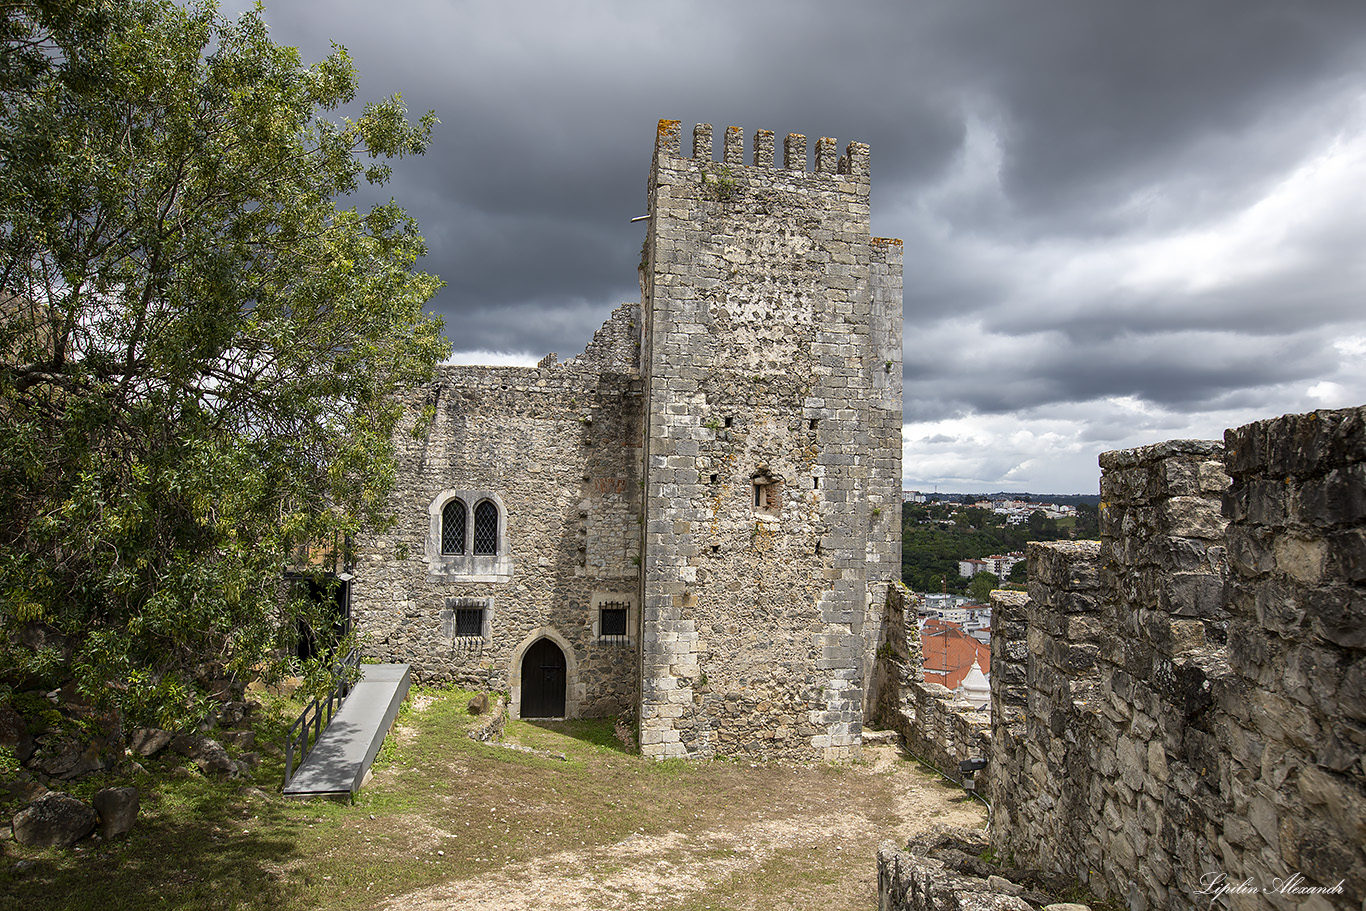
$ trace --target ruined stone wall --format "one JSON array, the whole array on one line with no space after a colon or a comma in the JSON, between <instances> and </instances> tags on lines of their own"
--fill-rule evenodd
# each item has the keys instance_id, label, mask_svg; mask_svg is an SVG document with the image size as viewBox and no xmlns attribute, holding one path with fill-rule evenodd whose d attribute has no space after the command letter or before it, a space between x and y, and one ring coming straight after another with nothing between
<instances>
[{"instance_id":1,"label":"ruined stone wall","mask_svg":"<svg viewBox=\"0 0 1366 911\"><path fill-rule=\"evenodd\" d=\"M604 324L595 333L582 354L570 359L566 366L586 368L601 372L629 373L634 374L638 372L640 342L642 331L640 323L641 311L639 303L625 303L615 309Z\"/></svg>"},{"instance_id":2,"label":"ruined stone wall","mask_svg":"<svg viewBox=\"0 0 1366 911\"><path fill-rule=\"evenodd\" d=\"M416 678L512 691L516 713L520 652L542 635L554 639L568 654L567 715L608 715L634 707L638 687L639 557L641 518L641 387L633 374L600 369L618 365L634 346L627 329L639 312L625 307L615 315L605 342L576 362L539 368L442 367L435 384L412 392L405 403L408 412L396 437L399 480L392 503L399 523L390 531L361 543L352 606L367 657L411 663ZM472 501L489 496L499 504L504 531L499 555L492 557L442 558L439 550L440 504L454 494ZM633 604L629 641L601 641L596 605L603 600ZM483 636L457 637L453 610L471 605L485 609Z\"/></svg>"},{"instance_id":3,"label":"ruined stone wall","mask_svg":"<svg viewBox=\"0 0 1366 911\"><path fill-rule=\"evenodd\" d=\"M1001 885L1009 885L999 878L984 879L963 875L938 859L916 852L899 850L892 842L882 842L877 855L879 900L878 911L1020 911L1031 911L1035 907L1022 898L1002 891ZM1066 905L1066 911L1079 911L1086 906Z\"/></svg>"},{"instance_id":4,"label":"ruined stone wall","mask_svg":"<svg viewBox=\"0 0 1366 911\"><path fill-rule=\"evenodd\" d=\"M1363 601L1363 521L1366 517L1366 408L1279 418L1228 431L1224 443L1181 441L1102 455L1101 543L1030 545L1030 601L993 617L993 842L999 853L1087 880L1095 891L1120 897L1132 908L1209 908L1211 878L1250 886L1253 891L1223 896L1234 909L1360 907L1366 892L1366 605ZM1329 894L1271 894L1286 883L1339 890Z\"/></svg>"},{"instance_id":5,"label":"ruined stone wall","mask_svg":"<svg viewBox=\"0 0 1366 911\"><path fill-rule=\"evenodd\" d=\"M1345 879L1343 894L1296 905L1302 909L1366 905L1366 408L1291 416L1247 425L1225 434L1226 464L1233 483L1226 503L1230 576L1226 606L1230 616L1226 654L1231 675L1214 692L1219 712L1220 788L1229 811L1216 847L1224 869L1267 880L1302 874L1310 884L1329 886Z\"/></svg>"},{"instance_id":6,"label":"ruined stone wall","mask_svg":"<svg viewBox=\"0 0 1366 911\"><path fill-rule=\"evenodd\" d=\"M865 678L872 665L877 611L899 566L900 406L900 244L869 237L869 149L852 142L840 158L831 139L817 140L814 170L808 170L805 137L787 136L782 167L775 167L771 132L755 133L752 164L744 164L744 140L737 128L727 129L720 161L713 161L710 126L695 129L692 157L682 157L678 122L661 121L650 181L642 359L646 399L646 524L641 729L643 753L654 756L721 754L836 758L854 755L861 741ZM766 500L756 505L755 480Z\"/></svg>"}]
</instances>

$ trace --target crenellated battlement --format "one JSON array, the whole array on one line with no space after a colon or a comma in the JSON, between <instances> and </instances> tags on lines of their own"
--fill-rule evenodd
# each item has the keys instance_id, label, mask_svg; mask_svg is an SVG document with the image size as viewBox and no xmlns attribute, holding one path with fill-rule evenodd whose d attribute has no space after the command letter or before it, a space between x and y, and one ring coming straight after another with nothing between
<instances>
[{"instance_id":1,"label":"crenellated battlement","mask_svg":"<svg viewBox=\"0 0 1366 911\"><path fill-rule=\"evenodd\" d=\"M836 138L822 136L816 140L814 170L807 171L807 138L804 134L789 133L784 138L781 170L807 173L848 175L867 178L870 172L870 150L867 144L852 141L846 144L844 154L838 154ZM752 134L750 168L775 170L775 135L773 131L761 129ZM676 120L659 120L655 154L683 158L681 139L681 122ZM736 126L727 126L723 135L720 162L728 166L746 167L743 129ZM713 161L713 128L711 124L697 124L693 131L692 160Z\"/></svg>"}]
</instances>

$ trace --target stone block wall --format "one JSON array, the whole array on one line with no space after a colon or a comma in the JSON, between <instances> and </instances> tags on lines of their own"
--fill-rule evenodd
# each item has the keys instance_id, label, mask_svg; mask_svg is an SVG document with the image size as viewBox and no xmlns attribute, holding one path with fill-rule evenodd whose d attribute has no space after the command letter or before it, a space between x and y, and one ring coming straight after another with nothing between
<instances>
[{"instance_id":1,"label":"stone block wall","mask_svg":"<svg viewBox=\"0 0 1366 911\"><path fill-rule=\"evenodd\" d=\"M538 368L442 367L435 384L410 393L404 422L397 435L399 482L393 495L397 526L362 543L353 588L353 611L367 657L410 663L419 681L455 681L468 686L516 692L519 680L518 656L537 638L550 637L567 653L566 712L570 715L610 715L634 707L638 684L642 389L637 375L609 370L635 348L625 327L638 317L638 309L622 308L601 332L596 356ZM454 491L471 500L490 495L500 505L503 533L498 556L443 560L437 540L439 504ZM633 603L635 625L627 642L601 640L595 624L599 600ZM484 636L456 637L452 611L459 606L485 609Z\"/></svg>"},{"instance_id":2,"label":"stone block wall","mask_svg":"<svg viewBox=\"0 0 1366 911\"><path fill-rule=\"evenodd\" d=\"M872 667L878 613L887 586L899 575L901 249L898 242L875 242L869 232L869 156L867 146L851 142L839 157L832 139L817 140L814 170L807 170L805 137L787 136L782 167L775 167L772 132L755 133L753 164L746 165L741 130L728 128L719 160L713 160L711 126L694 129L692 156L683 156L678 122L661 121L650 180L642 358L645 387L646 504L641 737L643 753L654 756L750 755L837 758L855 755L861 742L865 682Z\"/></svg>"},{"instance_id":3,"label":"stone block wall","mask_svg":"<svg viewBox=\"0 0 1366 911\"><path fill-rule=\"evenodd\" d=\"M1224 443L1181 441L1102 455L1101 543L1031 545L1029 602L993 616L993 843L999 853L1077 877L1135 910L1208 908L1211 882L1248 885L1221 898L1232 908L1358 908L1366 897L1366 603L1363 599L1366 503L1366 408L1277 418L1227 432Z\"/></svg>"},{"instance_id":4,"label":"stone block wall","mask_svg":"<svg viewBox=\"0 0 1366 911\"><path fill-rule=\"evenodd\" d=\"M1222 866L1264 879L1302 874L1308 885L1330 886L1344 880L1344 893L1314 903L1283 901L1282 907L1362 907L1366 902L1366 408L1288 416L1247 425L1225 433L1226 462L1232 483L1226 505L1229 568L1227 674L1213 691L1218 714L1219 788L1227 811L1216 847ZM1254 898L1241 898L1234 907L1256 908Z\"/></svg>"},{"instance_id":5,"label":"stone block wall","mask_svg":"<svg viewBox=\"0 0 1366 911\"><path fill-rule=\"evenodd\" d=\"M1089 787L1075 787L1100 740L1099 712L1096 699L1101 612L1098 596L1097 541L1047 545L1029 544L1030 588L1028 598L993 596L991 749L988 755L988 791L993 808L993 844L1001 855L1013 854L1023 862L1044 868L1074 865L1079 846L1088 840L1095 821L1088 802L1099 794Z\"/></svg>"}]
</instances>

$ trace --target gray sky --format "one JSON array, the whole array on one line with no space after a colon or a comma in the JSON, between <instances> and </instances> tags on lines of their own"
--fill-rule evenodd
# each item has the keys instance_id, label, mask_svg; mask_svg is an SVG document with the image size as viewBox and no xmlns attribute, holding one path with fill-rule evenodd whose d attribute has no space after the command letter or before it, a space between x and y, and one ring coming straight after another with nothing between
<instances>
[{"instance_id":1,"label":"gray sky","mask_svg":"<svg viewBox=\"0 0 1366 911\"><path fill-rule=\"evenodd\" d=\"M1366 7L1360 0L1151 0L1117 3L1071 0L653 3L268 0L265 16L276 42L297 46L310 63L343 44L362 75L362 99L401 93L415 116L432 108L442 120L426 157L397 163L390 191L420 222L431 251L423 266L448 282L435 301L460 362L533 363L548 351L577 354L616 304L638 298L636 265L644 232L645 186L657 119L730 125L866 142L873 148L873 233L905 240L905 483L924 490L1096 492L1100 451L1178 438L1215 438L1227 427L1288 412L1366 403Z\"/></svg>"}]
</instances>

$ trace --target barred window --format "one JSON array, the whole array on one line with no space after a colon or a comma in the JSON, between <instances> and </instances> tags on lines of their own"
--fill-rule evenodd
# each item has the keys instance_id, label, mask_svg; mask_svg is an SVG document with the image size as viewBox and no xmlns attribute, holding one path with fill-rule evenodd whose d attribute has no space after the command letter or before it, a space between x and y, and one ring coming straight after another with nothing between
<instances>
[{"instance_id":1,"label":"barred window","mask_svg":"<svg viewBox=\"0 0 1366 911\"><path fill-rule=\"evenodd\" d=\"M441 554L460 555L466 553L466 504L457 498L446 503L442 510L441 535Z\"/></svg>"},{"instance_id":2,"label":"barred window","mask_svg":"<svg viewBox=\"0 0 1366 911\"><path fill-rule=\"evenodd\" d=\"M629 604L625 602L606 602L601 605L599 630L600 638L603 642L618 643L625 643L629 640L627 628L628 622Z\"/></svg>"},{"instance_id":3,"label":"barred window","mask_svg":"<svg viewBox=\"0 0 1366 911\"><path fill-rule=\"evenodd\" d=\"M455 638L471 638L483 636L483 622L484 610L480 608L456 608L455 613Z\"/></svg>"},{"instance_id":4,"label":"barred window","mask_svg":"<svg viewBox=\"0 0 1366 911\"><path fill-rule=\"evenodd\" d=\"M474 512L473 551L474 555L493 555L497 553L498 543L498 528L499 520L497 506L489 500L483 500L476 505Z\"/></svg>"}]
</instances>

